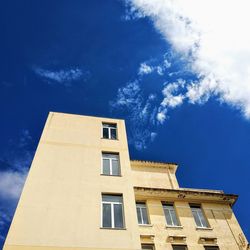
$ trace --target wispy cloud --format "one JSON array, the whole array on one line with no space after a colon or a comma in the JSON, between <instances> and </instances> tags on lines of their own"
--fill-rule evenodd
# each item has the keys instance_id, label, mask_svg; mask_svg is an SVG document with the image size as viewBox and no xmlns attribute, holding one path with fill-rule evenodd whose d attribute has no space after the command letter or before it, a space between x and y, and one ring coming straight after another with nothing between
<instances>
[{"instance_id":1,"label":"wispy cloud","mask_svg":"<svg viewBox=\"0 0 250 250\"><path fill-rule=\"evenodd\" d=\"M242 111L246 118L250 118L250 46L250 36L248 24L250 21L250 17L248 12L249 4L247 0L233 1L229 2L225 0L218 2L193 0L189 1L181 0L172 1L168 0L160 0L156 1L146 0L131 0L126 3L130 4L131 10L129 15L130 19L135 18L149 17L153 22L154 26L167 42L171 44L174 51L186 59L186 66L190 71L196 75L197 79L189 82L185 82L185 91L184 95L187 102L194 103L204 103L212 96L217 97L220 102L224 102L237 108ZM213 18L210 17L213 12Z\"/></svg>"},{"instance_id":2,"label":"wispy cloud","mask_svg":"<svg viewBox=\"0 0 250 250\"><path fill-rule=\"evenodd\" d=\"M135 149L141 150L145 149L150 141L153 141L158 134L153 130L155 123L155 117L157 110L154 103L157 100L156 95L150 94L145 98L141 88L139 79L134 81L129 82L123 87L118 89L117 96L115 100L111 102L111 106L113 110L117 111L122 112L126 115L130 125L129 128L129 143L134 145Z\"/></svg>"},{"instance_id":3,"label":"wispy cloud","mask_svg":"<svg viewBox=\"0 0 250 250\"><path fill-rule=\"evenodd\" d=\"M81 80L85 81L89 78L90 74L89 71L85 71L79 68L62 69L58 70L52 70L46 69L39 67L33 67L34 72L39 76L41 77L49 83L59 83L64 85L65 86L71 86L71 84L72 82Z\"/></svg>"},{"instance_id":4,"label":"wispy cloud","mask_svg":"<svg viewBox=\"0 0 250 250\"><path fill-rule=\"evenodd\" d=\"M147 61L149 62L142 62L138 70L138 75L140 76L147 75L152 73L156 73L161 76L164 75L165 71L171 67L171 63L167 58L164 58L164 60L162 62L158 63ZM165 57L165 55L163 56Z\"/></svg>"}]
</instances>

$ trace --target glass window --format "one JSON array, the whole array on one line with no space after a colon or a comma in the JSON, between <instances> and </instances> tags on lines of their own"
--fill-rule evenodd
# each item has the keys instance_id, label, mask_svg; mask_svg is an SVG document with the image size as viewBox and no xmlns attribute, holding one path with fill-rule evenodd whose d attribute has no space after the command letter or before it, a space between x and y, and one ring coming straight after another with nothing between
<instances>
[{"instance_id":1,"label":"glass window","mask_svg":"<svg viewBox=\"0 0 250 250\"><path fill-rule=\"evenodd\" d=\"M219 247L217 246L204 246L205 250L219 250Z\"/></svg>"},{"instance_id":2,"label":"glass window","mask_svg":"<svg viewBox=\"0 0 250 250\"><path fill-rule=\"evenodd\" d=\"M154 250L154 245L150 244L142 244L141 247L142 250Z\"/></svg>"},{"instance_id":3,"label":"glass window","mask_svg":"<svg viewBox=\"0 0 250 250\"><path fill-rule=\"evenodd\" d=\"M103 138L110 139L117 139L117 125L115 124L104 123L102 124L103 130Z\"/></svg>"},{"instance_id":4,"label":"glass window","mask_svg":"<svg viewBox=\"0 0 250 250\"><path fill-rule=\"evenodd\" d=\"M191 208L194 219L197 226L198 227L204 228L208 228L208 223L200 206L198 205L191 205Z\"/></svg>"},{"instance_id":5,"label":"glass window","mask_svg":"<svg viewBox=\"0 0 250 250\"><path fill-rule=\"evenodd\" d=\"M120 174L120 167L119 154L111 153L102 153L102 174L107 175L112 175L119 176Z\"/></svg>"},{"instance_id":6,"label":"glass window","mask_svg":"<svg viewBox=\"0 0 250 250\"><path fill-rule=\"evenodd\" d=\"M187 250L187 246L185 245L172 245L173 250Z\"/></svg>"},{"instance_id":7,"label":"glass window","mask_svg":"<svg viewBox=\"0 0 250 250\"><path fill-rule=\"evenodd\" d=\"M109 228L124 228L124 224L123 207L123 200L121 195L107 195L103 194L102 197L102 227Z\"/></svg>"},{"instance_id":8,"label":"glass window","mask_svg":"<svg viewBox=\"0 0 250 250\"><path fill-rule=\"evenodd\" d=\"M179 220L177 218L175 210L174 205L172 204L163 203L163 208L166 220L167 225L170 226L180 226Z\"/></svg>"},{"instance_id":9,"label":"glass window","mask_svg":"<svg viewBox=\"0 0 250 250\"><path fill-rule=\"evenodd\" d=\"M136 202L137 216L138 220L138 224L142 225L146 224L150 224L149 223L147 212L146 204L143 202Z\"/></svg>"}]
</instances>

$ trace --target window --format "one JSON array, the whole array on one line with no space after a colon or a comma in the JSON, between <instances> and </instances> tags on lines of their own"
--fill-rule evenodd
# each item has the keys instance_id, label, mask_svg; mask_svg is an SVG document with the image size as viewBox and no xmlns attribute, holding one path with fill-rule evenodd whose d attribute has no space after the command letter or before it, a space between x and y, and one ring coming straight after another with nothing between
<instances>
[{"instance_id":1,"label":"window","mask_svg":"<svg viewBox=\"0 0 250 250\"><path fill-rule=\"evenodd\" d=\"M163 203L163 208L166 220L167 225L170 226L180 226L179 220L177 218L174 206L173 204Z\"/></svg>"},{"instance_id":2,"label":"window","mask_svg":"<svg viewBox=\"0 0 250 250\"><path fill-rule=\"evenodd\" d=\"M102 227L107 228L124 228L124 224L123 207L123 200L122 195L109 195L103 194L102 197Z\"/></svg>"},{"instance_id":3,"label":"window","mask_svg":"<svg viewBox=\"0 0 250 250\"><path fill-rule=\"evenodd\" d=\"M142 250L154 250L154 245L152 244L142 244L141 247Z\"/></svg>"},{"instance_id":4,"label":"window","mask_svg":"<svg viewBox=\"0 0 250 250\"><path fill-rule=\"evenodd\" d=\"M205 250L219 250L219 247L217 246L204 246Z\"/></svg>"},{"instance_id":5,"label":"window","mask_svg":"<svg viewBox=\"0 0 250 250\"><path fill-rule=\"evenodd\" d=\"M103 138L110 139L117 139L117 126L116 124L104 123L102 124L103 130Z\"/></svg>"},{"instance_id":6,"label":"window","mask_svg":"<svg viewBox=\"0 0 250 250\"><path fill-rule=\"evenodd\" d=\"M111 153L102 153L102 174L107 175L119 176L120 174L120 167L119 154Z\"/></svg>"},{"instance_id":7,"label":"window","mask_svg":"<svg viewBox=\"0 0 250 250\"><path fill-rule=\"evenodd\" d=\"M185 245L172 245L173 250L187 250L187 246Z\"/></svg>"},{"instance_id":8,"label":"window","mask_svg":"<svg viewBox=\"0 0 250 250\"><path fill-rule=\"evenodd\" d=\"M208 224L207 220L206 220L202 210L200 206L198 205L191 205L191 208L194 219L197 226L198 227L204 228L208 228L209 227Z\"/></svg>"},{"instance_id":9,"label":"window","mask_svg":"<svg viewBox=\"0 0 250 250\"><path fill-rule=\"evenodd\" d=\"M138 224L142 225L149 224L148 218L146 205L145 202L136 202L137 216L138 220Z\"/></svg>"}]
</instances>

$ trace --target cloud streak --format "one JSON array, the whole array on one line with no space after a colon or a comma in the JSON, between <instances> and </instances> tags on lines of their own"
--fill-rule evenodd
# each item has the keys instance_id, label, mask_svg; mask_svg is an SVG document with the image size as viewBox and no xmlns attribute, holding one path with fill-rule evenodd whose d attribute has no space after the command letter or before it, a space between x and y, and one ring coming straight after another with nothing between
<instances>
[{"instance_id":1,"label":"cloud streak","mask_svg":"<svg viewBox=\"0 0 250 250\"><path fill-rule=\"evenodd\" d=\"M59 83L64 85L65 86L71 86L71 83L74 81L84 80L84 81L88 79L89 75L89 72L87 71L83 71L82 69L78 68L65 69L61 69L56 71L46 69L39 67L33 67L34 72L39 76L41 77L49 83Z\"/></svg>"}]
</instances>

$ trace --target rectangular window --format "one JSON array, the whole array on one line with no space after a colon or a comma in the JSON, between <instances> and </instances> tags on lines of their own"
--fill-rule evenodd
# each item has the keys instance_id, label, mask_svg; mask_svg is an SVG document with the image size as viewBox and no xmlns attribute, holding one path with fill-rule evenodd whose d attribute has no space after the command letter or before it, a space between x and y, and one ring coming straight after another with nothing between
<instances>
[{"instance_id":1,"label":"rectangular window","mask_svg":"<svg viewBox=\"0 0 250 250\"><path fill-rule=\"evenodd\" d=\"M103 134L103 138L108 139L117 139L117 125L115 124L108 123L104 123L102 124Z\"/></svg>"},{"instance_id":2,"label":"rectangular window","mask_svg":"<svg viewBox=\"0 0 250 250\"><path fill-rule=\"evenodd\" d=\"M217 246L204 246L205 250L219 250L219 247Z\"/></svg>"},{"instance_id":3,"label":"rectangular window","mask_svg":"<svg viewBox=\"0 0 250 250\"><path fill-rule=\"evenodd\" d=\"M149 224L148 216L147 212L147 208L145 202L136 202L136 208L137 212L138 224L142 225Z\"/></svg>"},{"instance_id":4,"label":"rectangular window","mask_svg":"<svg viewBox=\"0 0 250 250\"><path fill-rule=\"evenodd\" d=\"M173 250L187 250L187 246L185 245L172 245Z\"/></svg>"},{"instance_id":5,"label":"rectangular window","mask_svg":"<svg viewBox=\"0 0 250 250\"><path fill-rule=\"evenodd\" d=\"M163 208L165 216L166 222L168 226L180 226L179 220L177 218L174 206L173 204L163 203Z\"/></svg>"},{"instance_id":6,"label":"rectangular window","mask_svg":"<svg viewBox=\"0 0 250 250\"><path fill-rule=\"evenodd\" d=\"M141 247L142 250L154 250L154 245L152 244L142 244Z\"/></svg>"},{"instance_id":7,"label":"rectangular window","mask_svg":"<svg viewBox=\"0 0 250 250\"><path fill-rule=\"evenodd\" d=\"M122 195L109 195L103 194L102 197L102 227L107 228L124 228L124 224L123 207L123 200Z\"/></svg>"},{"instance_id":8,"label":"rectangular window","mask_svg":"<svg viewBox=\"0 0 250 250\"><path fill-rule=\"evenodd\" d=\"M107 175L119 176L120 174L120 167L119 154L111 153L102 153L102 174Z\"/></svg>"},{"instance_id":9,"label":"rectangular window","mask_svg":"<svg viewBox=\"0 0 250 250\"><path fill-rule=\"evenodd\" d=\"M195 222L198 228L199 227L203 228L207 228L209 227L208 224L207 220L206 220L203 212L201 207L199 206L201 205L190 205L191 209Z\"/></svg>"}]
</instances>

